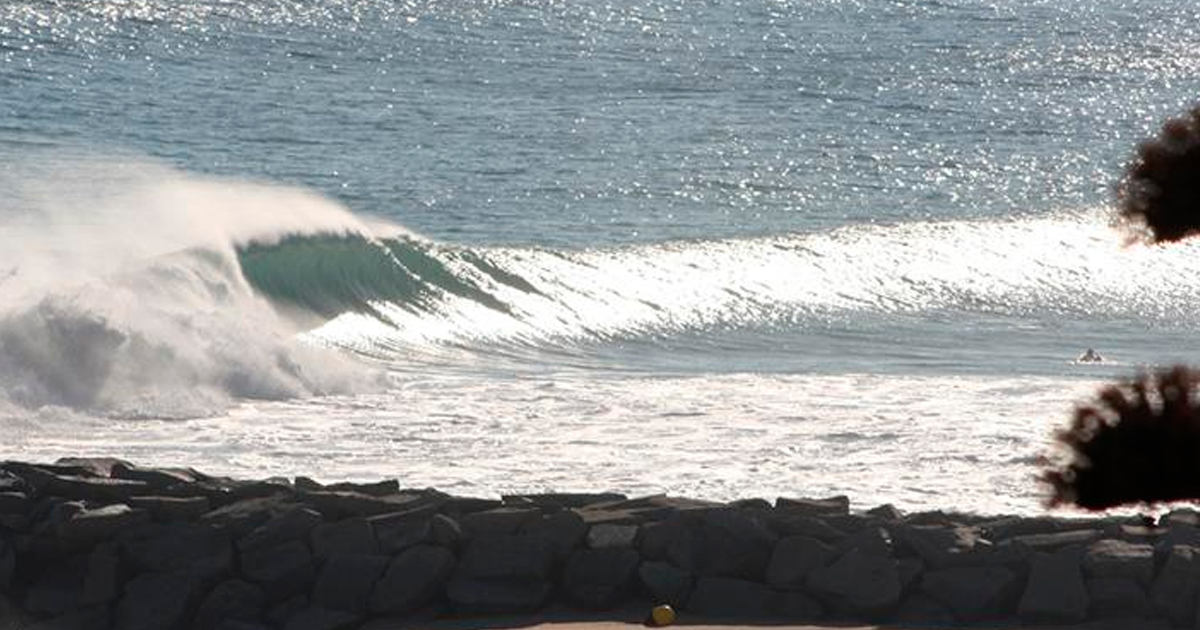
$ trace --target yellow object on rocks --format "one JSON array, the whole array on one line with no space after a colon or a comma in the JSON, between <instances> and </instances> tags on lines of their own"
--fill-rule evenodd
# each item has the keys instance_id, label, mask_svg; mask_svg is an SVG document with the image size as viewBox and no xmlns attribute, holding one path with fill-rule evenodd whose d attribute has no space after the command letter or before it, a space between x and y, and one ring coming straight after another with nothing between
<instances>
[{"instance_id":1,"label":"yellow object on rocks","mask_svg":"<svg viewBox=\"0 0 1200 630\"><path fill-rule=\"evenodd\" d=\"M669 605L658 605L652 609L650 617L651 625L657 627L669 626L675 622L676 618L675 610Z\"/></svg>"}]
</instances>

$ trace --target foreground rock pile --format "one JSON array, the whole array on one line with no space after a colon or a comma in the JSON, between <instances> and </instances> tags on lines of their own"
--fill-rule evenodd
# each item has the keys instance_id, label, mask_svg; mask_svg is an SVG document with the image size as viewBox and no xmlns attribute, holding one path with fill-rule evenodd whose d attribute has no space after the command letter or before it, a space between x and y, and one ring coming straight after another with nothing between
<instances>
[{"instance_id":1,"label":"foreground rock pile","mask_svg":"<svg viewBox=\"0 0 1200 630\"><path fill-rule=\"evenodd\" d=\"M397 482L323 485L305 478L241 481L207 476L192 470L140 468L119 460L75 459L48 465L0 462L0 627L143 630L194 629L208 630L389 628L397 619L535 610L554 602L584 609L607 609L632 602L671 603L687 615L753 617L793 620L894 621L919 625L967 624L1013 618L1025 623L1069 623L1101 618L1164 618L1180 627L1199 627L1196 604L1200 589L1200 512L1175 511L1152 523L1142 518L1067 519L970 516L937 512L905 515L888 505L857 514L844 497L816 500L750 500L721 504L659 496L633 499L614 494L555 494L484 499L455 497L432 490L403 490Z\"/></svg>"}]
</instances>

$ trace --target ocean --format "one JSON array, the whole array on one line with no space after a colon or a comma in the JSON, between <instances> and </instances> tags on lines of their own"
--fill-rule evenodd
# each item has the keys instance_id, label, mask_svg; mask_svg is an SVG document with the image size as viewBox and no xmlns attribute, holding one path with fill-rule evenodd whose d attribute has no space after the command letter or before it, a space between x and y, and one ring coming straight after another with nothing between
<instances>
[{"instance_id":1,"label":"ocean","mask_svg":"<svg viewBox=\"0 0 1200 630\"><path fill-rule=\"evenodd\" d=\"M663 492L711 499L846 494L859 508L889 502L905 508L1040 513L1046 492L1036 481L1056 428L1104 382L1195 357L1200 337L1200 246L1138 244L1112 220L1114 191L1138 143L1200 95L1200 5L1182 0L606 0L3 0L0 14L0 457L36 460L95 454L241 476L306 475L325 480L398 477L403 485L481 496L548 490ZM1073 361L1089 347L1107 359L1095 365Z\"/></svg>"}]
</instances>

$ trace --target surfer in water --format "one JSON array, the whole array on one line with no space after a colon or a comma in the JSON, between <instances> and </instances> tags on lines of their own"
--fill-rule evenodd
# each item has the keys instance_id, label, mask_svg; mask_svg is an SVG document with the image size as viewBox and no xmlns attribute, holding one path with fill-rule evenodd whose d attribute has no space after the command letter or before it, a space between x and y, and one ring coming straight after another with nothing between
<instances>
[{"instance_id":1,"label":"surfer in water","mask_svg":"<svg viewBox=\"0 0 1200 630\"><path fill-rule=\"evenodd\" d=\"M1092 348L1088 348L1085 352L1076 359L1076 363L1097 363L1104 362L1105 359Z\"/></svg>"}]
</instances>

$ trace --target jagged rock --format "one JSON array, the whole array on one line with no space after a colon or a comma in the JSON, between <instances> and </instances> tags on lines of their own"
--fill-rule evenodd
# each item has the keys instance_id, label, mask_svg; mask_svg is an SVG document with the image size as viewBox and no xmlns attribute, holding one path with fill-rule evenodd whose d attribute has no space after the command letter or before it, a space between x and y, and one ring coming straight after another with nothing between
<instances>
[{"instance_id":1,"label":"jagged rock","mask_svg":"<svg viewBox=\"0 0 1200 630\"><path fill-rule=\"evenodd\" d=\"M0 514L24 514L28 512L31 502L27 494L17 491L10 491L6 492L0 492Z\"/></svg>"},{"instance_id":2,"label":"jagged rock","mask_svg":"<svg viewBox=\"0 0 1200 630\"><path fill-rule=\"evenodd\" d=\"M958 621L971 622L994 617L999 617L1015 612L1020 583L1018 577L1010 570L1001 566L986 566L982 567L958 567L925 573L921 585L921 591L951 609Z\"/></svg>"},{"instance_id":3,"label":"jagged rock","mask_svg":"<svg viewBox=\"0 0 1200 630\"><path fill-rule=\"evenodd\" d=\"M217 585L199 607L194 619L193 626L195 630L215 630L226 621L258 622L266 602L266 595L260 587L239 579L233 579Z\"/></svg>"},{"instance_id":4,"label":"jagged rock","mask_svg":"<svg viewBox=\"0 0 1200 630\"><path fill-rule=\"evenodd\" d=\"M737 577L762 581L777 537L756 519L739 511L718 509L703 512L694 517L685 517L687 523L667 548L667 555L672 563L699 577Z\"/></svg>"},{"instance_id":5,"label":"jagged rock","mask_svg":"<svg viewBox=\"0 0 1200 630\"><path fill-rule=\"evenodd\" d=\"M430 542L451 549L457 549L462 541L463 537L462 531L460 525L452 518L441 514L437 514L430 518L430 533L431 537Z\"/></svg>"},{"instance_id":6,"label":"jagged rock","mask_svg":"<svg viewBox=\"0 0 1200 630\"><path fill-rule=\"evenodd\" d=\"M653 561L646 561L639 566L638 573L640 581L655 603L664 603L676 606L683 606L688 602L693 586L694 580L692 575L665 562Z\"/></svg>"},{"instance_id":7,"label":"jagged rock","mask_svg":"<svg viewBox=\"0 0 1200 630\"><path fill-rule=\"evenodd\" d=\"M65 474L80 475L98 477L108 477L113 476L113 469L119 466L129 466L128 462L120 459L108 457L66 457L57 459L53 466L56 471Z\"/></svg>"},{"instance_id":8,"label":"jagged rock","mask_svg":"<svg viewBox=\"0 0 1200 630\"><path fill-rule=\"evenodd\" d=\"M1102 578L1127 578L1135 580L1142 584L1150 584L1154 575L1154 548L1147 544L1135 544L1113 539L1104 539L1092 543L1087 549L1083 557L1083 569L1089 577Z\"/></svg>"},{"instance_id":9,"label":"jagged rock","mask_svg":"<svg viewBox=\"0 0 1200 630\"><path fill-rule=\"evenodd\" d=\"M372 516L367 519L381 553L394 554L414 546L432 541L433 537L432 515L427 510L419 510L415 513L409 512Z\"/></svg>"},{"instance_id":10,"label":"jagged rock","mask_svg":"<svg viewBox=\"0 0 1200 630\"><path fill-rule=\"evenodd\" d=\"M699 577L685 609L690 613L720 617L760 618L773 616L774 591L760 583L734 578L710 577Z\"/></svg>"},{"instance_id":11,"label":"jagged rock","mask_svg":"<svg viewBox=\"0 0 1200 630\"><path fill-rule=\"evenodd\" d=\"M954 613L945 605L923 593L917 592L904 599L889 618L889 620L899 626L932 627L936 628L947 627L953 627L955 620Z\"/></svg>"},{"instance_id":12,"label":"jagged rock","mask_svg":"<svg viewBox=\"0 0 1200 630\"><path fill-rule=\"evenodd\" d=\"M565 566L560 584L563 593L570 602L580 607L594 609L609 609L619 604L628 596L636 579L640 556L630 548L603 548L599 549L581 549L572 554Z\"/></svg>"},{"instance_id":13,"label":"jagged rock","mask_svg":"<svg viewBox=\"0 0 1200 630\"><path fill-rule=\"evenodd\" d=\"M1161 566L1168 558L1172 549L1177 546L1188 546L1200 549L1200 529L1188 526L1178 525L1165 530L1154 546L1156 565Z\"/></svg>"},{"instance_id":14,"label":"jagged rock","mask_svg":"<svg viewBox=\"0 0 1200 630\"><path fill-rule=\"evenodd\" d=\"M770 529L780 537L793 536L805 536L817 539L827 543L834 543L846 538L846 533L833 527L821 519L800 514L782 514L777 512L770 515L766 521Z\"/></svg>"},{"instance_id":15,"label":"jagged rock","mask_svg":"<svg viewBox=\"0 0 1200 630\"><path fill-rule=\"evenodd\" d=\"M341 554L378 554L378 547L371 526L365 518L353 517L334 523L324 523L313 528L311 532L311 542L314 555L319 559Z\"/></svg>"},{"instance_id":16,"label":"jagged rock","mask_svg":"<svg viewBox=\"0 0 1200 630\"><path fill-rule=\"evenodd\" d=\"M71 611L58 616L35 623L17 626L22 630L107 630L111 627L110 612L106 606L93 606ZM0 613L0 624L5 623L1 612Z\"/></svg>"},{"instance_id":17,"label":"jagged rock","mask_svg":"<svg viewBox=\"0 0 1200 630\"><path fill-rule=\"evenodd\" d=\"M766 571L766 582L773 588L783 590L797 590L803 588L813 571L827 566L834 560L835 552L832 547L814 538L803 536L791 536L782 539L775 546Z\"/></svg>"},{"instance_id":18,"label":"jagged rock","mask_svg":"<svg viewBox=\"0 0 1200 630\"><path fill-rule=\"evenodd\" d=\"M0 537L0 594L10 592L13 582L16 566L16 551L10 543Z\"/></svg>"},{"instance_id":19,"label":"jagged rock","mask_svg":"<svg viewBox=\"0 0 1200 630\"><path fill-rule=\"evenodd\" d=\"M639 528L638 547L642 557L651 560L666 560L668 556L668 550L671 544L675 540L686 525L683 519L671 519L671 520L646 523Z\"/></svg>"},{"instance_id":20,"label":"jagged rock","mask_svg":"<svg viewBox=\"0 0 1200 630\"><path fill-rule=\"evenodd\" d=\"M1200 526L1200 511L1189 508L1176 508L1160 516L1157 523L1159 527L1188 526L1195 528Z\"/></svg>"},{"instance_id":21,"label":"jagged rock","mask_svg":"<svg viewBox=\"0 0 1200 630\"><path fill-rule=\"evenodd\" d=\"M338 554L330 557L322 569L313 591L312 599L314 604L323 608L353 613L360 615L367 611L372 590L380 576L389 564L389 558L384 556L360 554Z\"/></svg>"},{"instance_id":22,"label":"jagged rock","mask_svg":"<svg viewBox=\"0 0 1200 630\"><path fill-rule=\"evenodd\" d=\"M981 537L979 529L972 527L963 527L917 526L904 524L895 526L891 531L895 544L904 549L909 550L929 568L935 570L959 566L981 565L986 561L986 556L992 552L992 544Z\"/></svg>"},{"instance_id":23,"label":"jagged rock","mask_svg":"<svg viewBox=\"0 0 1200 630\"><path fill-rule=\"evenodd\" d=\"M305 595L294 595L272 606L268 609L264 619L273 627L277 628L285 626L290 619L297 614L309 608L309 598Z\"/></svg>"},{"instance_id":24,"label":"jagged rock","mask_svg":"<svg viewBox=\"0 0 1200 630\"><path fill-rule=\"evenodd\" d=\"M353 613L316 607L311 607L298 611L292 615L284 627L287 630L353 630L361 621L361 616Z\"/></svg>"},{"instance_id":25,"label":"jagged rock","mask_svg":"<svg viewBox=\"0 0 1200 630\"><path fill-rule=\"evenodd\" d=\"M488 499L473 497L457 497L449 496L444 498L439 507L439 511L452 516L459 517L477 512L503 508L503 503L498 500Z\"/></svg>"},{"instance_id":26,"label":"jagged rock","mask_svg":"<svg viewBox=\"0 0 1200 630\"><path fill-rule=\"evenodd\" d=\"M67 475L59 475L43 472L26 474L24 478L44 495L62 497L74 500L84 500L104 503L111 502L126 502L133 496L148 494L149 487L145 482L98 477L86 477Z\"/></svg>"},{"instance_id":27,"label":"jagged rock","mask_svg":"<svg viewBox=\"0 0 1200 630\"><path fill-rule=\"evenodd\" d=\"M1034 551L1039 551L1045 553L1052 553L1065 548L1082 548L1104 537L1103 529L1088 529L1086 530L1076 530L1054 533L1025 535L1013 537L1004 541L1000 546L1009 545L1018 545Z\"/></svg>"},{"instance_id":28,"label":"jagged rock","mask_svg":"<svg viewBox=\"0 0 1200 630\"><path fill-rule=\"evenodd\" d=\"M873 526L858 530L833 543L836 554L840 555L855 548L874 555L894 555L892 540L890 535L886 529L877 526Z\"/></svg>"},{"instance_id":29,"label":"jagged rock","mask_svg":"<svg viewBox=\"0 0 1200 630\"><path fill-rule=\"evenodd\" d=\"M581 544L588 531L588 526L576 512L570 511L564 511L544 516L526 523L521 529L521 533L528 537L534 537L549 542L560 558L567 556L573 549Z\"/></svg>"},{"instance_id":30,"label":"jagged rock","mask_svg":"<svg viewBox=\"0 0 1200 630\"><path fill-rule=\"evenodd\" d=\"M897 568L902 590L906 590L918 581L925 570L923 563L918 558L906 557L897 559Z\"/></svg>"},{"instance_id":31,"label":"jagged rock","mask_svg":"<svg viewBox=\"0 0 1200 630\"><path fill-rule=\"evenodd\" d=\"M309 539L313 529L323 523L322 515L309 508L300 506L292 506L271 518L238 540L237 547L242 552L278 545L288 541Z\"/></svg>"},{"instance_id":32,"label":"jagged rock","mask_svg":"<svg viewBox=\"0 0 1200 630\"><path fill-rule=\"evenodd\" d=\"M77 608L82 597L86 568L86 557L74 556L44 569L41 575L29 588L24 598L24 610L39 615L57 616Z\"/></svg>"},{"instance_id":33,"label":"jagged rock","mask_svg":"<svg viewBox=\"0 0 1200 630\"><path fill-rule=\"evenodd\" d=\"M866 514L880 519L884 521L899 521L904 518L905 514L891 503L878 506L867 510Z\"/></svg>"},{"instance_id":34,"label":"jagged rock","mask_svg":"<svg viewBox=\"0 0 1200 630\"><path fill-rule=\"evenodd\" d=\"M1126 578L1091 578L1086 581L1089 595L1089 613L1092 618L1110 618L1115 617L1140 618L1146 615L1149 610L1149 601L1143 587L1133 580Z\"/></svg>"},{"instance_id":35,"label":"jagged rock","mask_svg":"<svg viewBox=\"0 0 1200 630\"><path fill-rule=\"evenodd\" d=\"M285 495L274 495L265 497L247 498L227 503L203 515L201 519L202 523L228 531L233 538L241 538L271 519L298 506L294 499ZM213 501L213 495L208 495L209 500Z\"/></svg>"},{"instance_id":36,"label":"jagged rock","mask_svg":"<svg viewBox=\"0 0 1200 630\"><path fill-rule=\"evenodd\" d=\"M190 613L196 606L201 595L201 578L192 574L173 572L169 573L144 573L126 584L123 595L116 608L115 621L115 630L168 630L182 627L191 617Z\"/></svg>"},{"instance_id":37,"label":"jagged rock","mask_svg":"<svg viewBox=\"0 0 1200 630\"><path fill-rule=\"evenodd\" d=\"M640 528L636 525L607 523L600 523L590 527L585 540L588 547L596 549L605 548L633 548Z\"/></svg>"},{"instance_id":38,"label":"jagged rock","mask_svg":"<svg viewBox=\"0 0 1200 630\"><path fill-rule=\"evenodd\" d=\"M460 520L460 525L465 536L470 539L486 536L496 536L516 534L526 525L541 518L542 512L536 508L518 508L506 507L498 509L472 513L465 516Z\"/></svg>"},{"instance_id":39,"label":"jagged rock","mask_svg":"<svg viewBox=\"0 0 1200 630\"><path fill-rule=\"evenodd\" d=\"M819 601L804 593L793 591L773 592L770 608L773 615L790 622L810 622L820 619L824 614L824 608Z\"/></svg>"},{"instance_id":40,"label":"jagged rock","mask_svg":"<svg viewBox=\"0 0 1200 630\"><path fill-rule=\"evenodd\" d=\"M180 484L191 484L197 480L196 475L192 472L180 469L165 469L143 468L137 467L122 461L111 468L111 477L119 479L139 481L154 489L163 489Z\"/></svg>"},{"instance_id":41,"label":"jagged rock","mask_svg":"<svg viewBox=\"0 0 1200 630\"><path fill-rule=\"evenodd\" d=\"M1008 516L996 519L990 519L980 524L980 528L986 538L996 542L1023 536L1060 533L1066 531L1094 530L1100 528L1097 519L1081 519L1071 520L1040 516L1034 517Z\"/></svg>"},{"instance_id":42,"label":"jagged rock","mask_svg":"<svg viewBox=\"0 0 1200 630\"><path fill-rule=\"evenodd\" d=\"M394 479L387 479L374 482L359 483L353 482L343 482L331 484L324 487L325 490L339 492L351 492L376 497L383 497L401 494L398 480Z\"/></svg>"},{"instance_id":43,"label":"jagged rock","mask_svg":"<svg viewBox=\"0 0 1200 630\"><path fill-rule=\"evenodd\" d=\"M84 605L102 605L115 600L120 595L121 579L121 557L116 543L105 543L95 547L89 555L83 583L83 589L80 602Z\"/></svg>"},{"instance_id":44,"label":"jagged rock","mask_svg":"<svg viewBox=\"0 0 1200 630\"><path fill-rule=\"evenodd\" d=\"M1022 620L1029 622L1051 622L1076 623L1086 620L1089 606L1088 592L1083 580L1079 552L1069 549L1053 554L1039 553L1034 555L1027 585L1018 606L1018 614Z\"/></svg>"},{"instance_id":45,"label":"jagged rock","mask_svg":"<svg viewBox=\"0 0 1200 630\"><path fill-rule=\"evenodd\" d=\"M457 573L463 577L475 579L500 579L544 581L549 579L554 565L555 555L553 547L547 541L516 535L480 537L474 540L469 544L460 562Z\"/></svg>"},{"instance_id":46,"label":"jagged rock","mask_svg":"<svg viewBox=\"0 0 1200 630\"><path fill-rule=\"evenodd\" d=\"M444 547L429 545L417 545L406 549L391 562L371 593L370 608L372 612L386 614L411 612L422 608L432 602L443 592L446 582L455 568L455 556Z\"/></svg>"},{"instance_id":47,"label":"jagged rock","mask_svg":"<svg viewBox=\"0 0 1200 630\"><path fill-rule=\"evenodd\" d=\"M532 495L503 495L502 500L507 504L512 503L530 504L540 508L550 508L555 507L569 509L583 508L589 506L600 504L627 501L627 496L617 493L548 493Z\"/></svg>"},{"instance_id":48,"label":"jagged rock","mask_svg":"<svg viewBox=\"0 0 1200 630\"><path fill-rule=\"evenodd\" d=\"M491 613L519 612L536 610L543 606L548 598L552 588L550 582L538 581L497 580L478 579L456 576L447 584L447 596L451 603L464 612Z\"/></svg>"},{"instance_id":49,"label":"jagged rock","mask_svg":"<svg viewBox=\"0 0 1200 630\"><path fill-rule=\"evenodd\" d=\"M122 545L134 571L175 572L188 572L208 578L220 577L232 571L234 562L233 548L226 532L202 524L179 524L167 526L159 526L145 532L143 536L124 540Z\"/></svg>"},{"instance_id":50,"label":"jagged rock","mask_svg":"<svg viewBox=\"0 0 1200 630\"><path fill-rule=\"evenodd\" d=\"M768 511L772 509L772 504L767 500L759 498L748 498L731 501L728 505L732 507L745 510L764 511Z\"/></svg>"},{"instance_id":51,"label":"jagged rock","mask_svg":"<svg viewBox=\"0 0 1200 630\"><path fill-rule=\"evenodd\" d=\"M856 548L845 553L829 566L814 570L809 574L808 586L812 592L838 606L844 606L861 613L874 614L888 609L898 604L901 594L900 580L896 560L889 555L874 553Z\"/></svg>"},{"instance_id":52,"label":"jagged rock","mask_svg":"<svg viewBox=\"0 0 1200 630\"><path fill-rule=\"evenodd\" d=\"M246 578L262 586L270 599L277 600L306 590L315 577L313 559L306 545L299 541L294 540L275 546L251 550L242 554L242 571Z\"/></svg>"},{"instance_id":53,"label":"jagged rock","mask_svg":"<svg viewBox=\"0 0 1200 630\"><path fill-rule=\"evenodd\" d=\"M1150 597L1154 607L1173 623L1180 626L1193 623L1195 619L1197 594L1200 594L1200 548L1183 545L1176 545L1171 550L1150 591Z\"/></svg>"},{"instance_id":54,"label":"jagged rock","mask_svg":"<svg viewBox=\"0 0 1200 630\"><path fill-rule=\"evenodd\" d=\"M134 496L129 500L132 507L145 510L156 520L166 522L194 521L211 511L211 502L205 497Z\"/></svg>"},{"instance_id":55,"label":"jagged rock","mask_svg":"<svg viewBox=\"0 0 1200 630\"><path fill-rule=\"evenodd\" d=\"M845 496L835 496L824 499L799 499L777 498L775 505L776 510L809 516L819 516L848 515L850 506L849 498Z\"/></svg>"},{"instance_id":56,"label":"jagged rock","mask_svg":"<svg viewBox=\"0 0 1200 630\"><path fill-rule=\"evenodd\" d=\"M302 491L297 493L299 499L310 505L328 518L335 519L372 516L409 510L430 504L440 505L444 500L437 496L418 494L398 494L387 496L373 496L357 492L335 491Z\"/></svg>"},{"instance_id":57,"label":"jagged rock","mask_svg":"<svg viewBox=\"0 0 1200 630\"><path fill-rule=\"evenodd\" d=\"M94 509L85 509L74 514L56 527L58 534L66 543L82 547L93 545L103 540L112 539L117 533L150 521L150 514L144 510L132 508L124 504L112 504Z\"/></svg>"}]
</instances>

